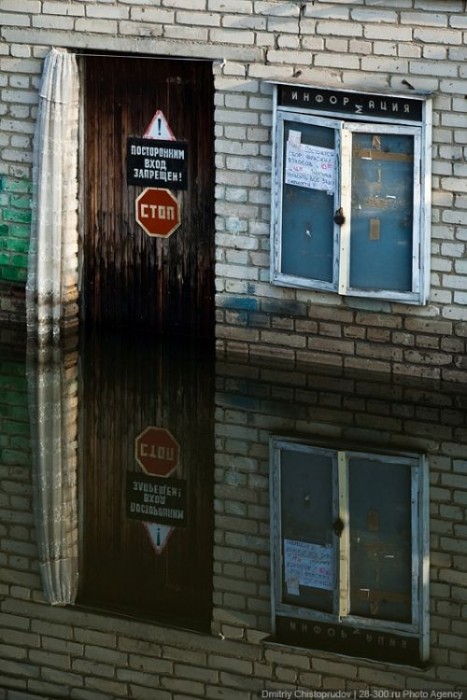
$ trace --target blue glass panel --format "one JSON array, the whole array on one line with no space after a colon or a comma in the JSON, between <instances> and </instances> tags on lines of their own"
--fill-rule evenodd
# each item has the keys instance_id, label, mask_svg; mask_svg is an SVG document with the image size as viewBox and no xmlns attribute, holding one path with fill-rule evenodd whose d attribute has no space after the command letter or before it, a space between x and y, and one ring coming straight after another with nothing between
<instances>
[{"instance_id":1,"label":"blue glass panel","mask_svg":"<svg viewBox=\"0 0 467 700\"><path fill-rule=\"evenodd\" d=\"M332 193L323 190L291 184L285 184L286 179L285 174L287 163L287 145L290 129L300 133L301 143L335 150L335 129L320 126L293 122L284 122L284 178L282 212L282 258L281 273L304 278L308 280L318 280L333 283L333 257L334 253L333 230L334 197Z\"/></svg>"},{"instance_id":2,"label":"blue glass panel","mask_svg":"<svg viewBox=\"0 0 467 700\"><path fill-rule=\"evenodd\" d=\"M352 164L351 243L350 270L350 287L354 289L388 290L406 292L412 290L413 210L413 137L409 135L353 133Z\"/></svg>"},{"instance_id":3,"label":"blue glass panel","mask_svg":"<svg viewBox=\"0 0 467 700\"><path fill-rule=\"evenodd\" d=\"M412 555L411 506L411 470L407 464L385 463L373 459L356 457L349 460L350 542L350 588L351 614L371 618L405 622L411 622L412 607L411 592Z\"/></svg>"},{"instance_id":4,"label":"blue glass panel","mask_svg":"<svg viewBox=\"0 0 467 700\"><path fill-rule=\"evenodd\" d=\"M313 453L284 448L281 452L281 492L282 554L284 563L282 575L283 579L284 602L323 611L333 612L333 591L336 583L335 554L332 526L333 521L332 504L332 494L333 460L332 456L323 452ZM297 571L287 570L287 558L292 553L296 558ZM321 578L316 561L320 556L325 559L326 572Z\"/></svg>"}]
</instances>

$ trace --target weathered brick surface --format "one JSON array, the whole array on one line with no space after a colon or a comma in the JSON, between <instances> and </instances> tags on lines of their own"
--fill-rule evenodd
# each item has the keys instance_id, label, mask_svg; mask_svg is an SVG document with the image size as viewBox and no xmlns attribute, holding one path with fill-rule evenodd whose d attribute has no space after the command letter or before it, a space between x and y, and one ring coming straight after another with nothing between
<instances>
[{"instance_id":1,"label":"weathered brick surface","mask_svg":"<svg viewBox=\"0 0 467 700\"><path fill-rule=\"evenodd\" d=\"M467 291L467 221L466 22L464 0L391 0L378 7L373 0L299 2L278 0L98 0L89 3L82 0L0 0L0 321L24 321L24 290L30 222L32 142L43 58L51 46L212 60L215 79L217 351L222 353L309 364L344 369L461 383L466 383ZM455 401L435 392L393 397L390 416L379 412L376 401L369 406L362 384L340 404L335 391L295 387L292 375L273 391L265 381L267 396L247 396L248 427L232 396L241 389L228 382L218 396L216 518L214 631L226 638L210 640L149 625L118 624L74 611L52 610L42 604L34 545L28 446L28 424L24 377L10 365L1 375L0 411L1 542L0 593L7 596L0 609L0 631L14 650L1 655L1 672L8 681L9 700L30 692L93 700L111 697L149 697L144 685L154 684L161 699L176 697L244 698L254 693L250 672L254 668L258 687L283 687L298 682L305 686L354 688L368 684L408 688L465 685L465 629L459 621L459 605L466 616L465 565L466 450L464 418ZM278 428L340 436L351 430L356 439L379 441L384 434L397 448L408 444L431 453L432 478L433 602L436 613L436 666L426 675L362 664L354 678L353 667L320 654L314 667L309 653L265 650L257 640L269 632L268 480L267 435ZM303 83L331 83L350 88L405 90L402 80L433 93L432 276L430 303L425 307L340 299L336 295L275 287L269 284L269 239L271 167L272 79L288 80L300 69ZM224 656L238 665L223 669L218 660ZM37 671L45 653L49 659L46 673ZM76 294L70 293L70 314L76 313ZM250 369L240 365L239 377L247 376Z\"/></svg>"},{"instance_id":2,"label":"weathered brick surface","mask_svg":"<svg viewBox=\"0 0 467 700\"><path fill-rule=\"evenodd\" d=\"M282 334L280 354L287 359L360 367L367 365L357 345L344 341L336 352L330 340L328 349L317 348L315 340L329 336L319 318L331 306L333 318L348 317L336 337L366 339L365 357L374 358L374 368L387 373L437 377L458 381L465 380L461 363L465 348L435 341L458 334L457 328L466 323L466 267L464 263L466 236L465 168L463 163L467 141L465 119L465 22L462 1L427 0L422 8L413 0L401 4L397 0L378 8L369 0L348 6L337 0L310 3L240 1L232 7L222 2L165 0L155 6L147 0L114 0L92 3L25 0L21 5L5 0L0 3L2 47L0 150L1 154L0 279L21 287L25 283L31 167L31 143L37 100L37 85L43 57L51 45L154 54L153 38L158 38L156 54L214 59L217 205L217 302L220 309L225 306L223 294L256 297L270 320L247 313L240 317L217 315L217 350L255 353L264 357L272 354L278 335L254 332L265 324ZM271 87L267 80L290 78L300 68L303 81L390 89L403 91L403 79L434 94L433 177L433 236L431 306L419 309L397 304L369 304L366 313L344 309L348 304L334 295L273 288L268 283L271 148ZM304 307L287 322L274 319L285 312L267 306L274 299ZM8 287L0 311L4 318L21 317L21 309L8 307ZM435 353L408 353L408 345L440 350ZM399 329L399 334L376 333L377 327ZM380 358L375 346L394 347ZM23 195L13 194L19 186ZM248 289L247 279L256 284Z\"/></svg>"}]
</instances>

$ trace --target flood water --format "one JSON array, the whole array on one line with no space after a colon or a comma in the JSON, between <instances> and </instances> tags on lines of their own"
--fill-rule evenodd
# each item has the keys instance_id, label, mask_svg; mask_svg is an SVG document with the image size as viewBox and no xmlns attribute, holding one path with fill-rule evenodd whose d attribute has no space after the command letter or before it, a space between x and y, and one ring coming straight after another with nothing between
<instances>
[{"instance_id":1,"label":"flood water","mask_svg":"<svg viewBox=\"0 0 467 700\"><path fill-rule=\"evenodd\" d=\"M378 659L401 663L410 654L415 666L442 662L454 679L465 678L467 631L456 623L467 602L467 531L464 514L467 501L467 390L459 387L344 372L327 367L299 368L235 359L215 358L211 346L180 339L169 341L146 335L92 333L40 351L11 331L0 350L2 452L0 492L9 523L0 530L1 556L8 573L4 587L13 600L25 574L40 574L33 597L81 611L165 624L217 636L237 627L239 639L249 628L284 643L367 658L376 655L374 642L348 644L338 625L380 630ZM31 534L26 555L24 537L15 536L22 528ZM296 620L311 624L296 630Z\"/></svg>"},{"instance_id":2,"label":"flood water","mask_svg":"<svg viewBox=\"0 0 467 700\"><path fill-rule=\"evenodd\" d=\"M209 630L212 610L213 488L214 458L214 368L212 350L208 345L192 343L188 340L172 342L144 336L104 333L86 335L75 348L55 350L55 357L28 357L29 400L37 426L33 447L34 466L40 475L37 494L47 509L50 502L50 470L61 473L61 497L74 499L63 504L63 519L71 507L75 521L75 534L68 533L63 546L73 545L73 578L66 585L76 606L162 620L196 629ZM54 533L43 530L46 548ZM61 595L61 591L52 591L50 595Z\"/></svg>"}]
</instances>

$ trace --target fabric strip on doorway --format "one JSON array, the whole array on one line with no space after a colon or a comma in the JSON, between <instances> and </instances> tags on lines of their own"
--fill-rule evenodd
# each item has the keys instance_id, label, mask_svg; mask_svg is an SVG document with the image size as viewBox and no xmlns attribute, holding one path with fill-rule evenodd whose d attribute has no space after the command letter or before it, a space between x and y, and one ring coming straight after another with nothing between
<instances>
[{"instance_id":1,"label":"fabric strip on doorway","mask_svg":"<svg viewBox=\"0 0 467 700\"><path fill-rule=\"evenodd\" d=\"M79 77L75 56L64 50L53 48L45 60L39 99L38 115L34 138L32 220L26 291L26 304L28 329L44 340L51 336L58 336L65 323L70 322L69 316L77 315L78 257L78 224L77 220L78 186L77 168L78 158L79 90Z\"/></svg>"}]
</instances>

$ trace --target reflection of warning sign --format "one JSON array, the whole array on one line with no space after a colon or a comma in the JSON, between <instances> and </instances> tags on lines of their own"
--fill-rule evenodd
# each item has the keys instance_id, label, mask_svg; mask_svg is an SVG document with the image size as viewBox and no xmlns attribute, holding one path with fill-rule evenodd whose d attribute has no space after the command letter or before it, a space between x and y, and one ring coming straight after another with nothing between
<instances>
[{"instance_id":1,"label":"reflection of warning sign","mask_svg":"<svg viewBox=\"0 0 467 700\"><path fill-rule=\"evenodd\" d=\"M161 553L166 545L174 529L173 527L149 522L144 522L143 525L144 525L152 544L157 554Z\"/></svg>"},{"instance_id":2,"label":"reflection of warning sign","mask_svg":"<svg viewBox=\"0 0 467 700\"><path fill-rule=\"evenodd\" d=\"M147 476L134 472L127 475L127 492L126 505L127 517L132 519L158 523L163 525L186 526L186 480Z\"/></svg>"},{"instance_id":3,"label":"reflection of warning sign","mask_svg":"<svg viewBox=\"0 0 467 700\"><path fill-rule=\"evenodd\" d=\"M157 554L162 553L175 527L185 527L187 518L186 507L186 480L167 478L178 467L180 455L180 445L168 429L155 426L148 426L135 438L135 461L146 473L132 472L127 475L126 494L126 514L128 518L142 522Z\"/></svg>"},{"instance_id":4,"label":"reflection of warning sign","mask_svg":"<svg viewBox=\"0 0 467 700\"><path fill-rule=\"evenodd\" d=\"M135 441L135 458L138 464L143 468L146 473L161 476L169 476L178 465L180 449L178 443L168 429L154 426L148 426L138 435Z\"/></svg>"}]
</instances>

